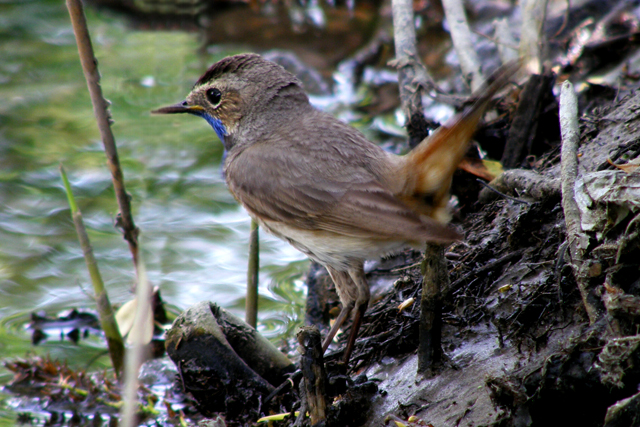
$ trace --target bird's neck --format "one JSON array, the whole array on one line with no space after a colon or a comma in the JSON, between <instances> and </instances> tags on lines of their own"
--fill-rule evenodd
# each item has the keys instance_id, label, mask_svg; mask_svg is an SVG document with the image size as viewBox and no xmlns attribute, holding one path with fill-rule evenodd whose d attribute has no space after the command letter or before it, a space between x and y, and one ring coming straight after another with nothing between
<instances>
[{"instance_id":1,"label":"bird's neck","mask_svg":"<svg viewBox=\"0 0 640 427\"><path fill-rule=\"evenodd\" d=\"M227 150L236 149L247 146L264 139L284 125L291 125L299 117L313 110L307 96L298 85L283 88L266 102L256 105L245 114L233 129L227 128L227 133L223 142Z\"/></svg>"}]
</instances>

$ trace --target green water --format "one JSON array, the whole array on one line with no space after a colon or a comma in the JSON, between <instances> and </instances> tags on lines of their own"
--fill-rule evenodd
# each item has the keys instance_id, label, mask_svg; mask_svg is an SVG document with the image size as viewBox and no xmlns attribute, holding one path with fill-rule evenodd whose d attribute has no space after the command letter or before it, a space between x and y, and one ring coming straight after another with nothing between
<instances>
[{"instance_id":1,"label":"green water","mask_svg":"<svg viewBox=\"0 0 640 427\"><path fill-rule=\"evenodd\" d=\"M34 354L49 354L82 366L104 349L102 343L96 339L74 344L54 339L34 348L24 327L31 312L43 310L52 315L66 308L93 308L89 278L76 237L58 170L63 162L73 186L111 301L117 304L128 301L134 274L129 248L113 225L117 207L64 1L35 0L0 3L0 357L4 360ZM116 16L88 9L87 16L100 68L104 95L112 104L113 128L136 223L141 230L141 251L151 282L160 287L164 300L179 310L201 300L212 300L243 317L249 219L225 189L220 167L222 148L213 131L199 118L178 116L150 116L149 110L182 100L200 74L211 63L230 52L201 56L198 35L179 32L147 32L131 30ZM304 298L301 277L308 264L304 257L286 244L261 233L260 329L272 338L291 328L299 316ZM0 426L15 424L15 414L7 409L0 409ZM0 367L0 384L6 383L12 375ZM91 365L98 368L109 363L103 356ZM0 408L10 403L8 396L0 394Z\"/></svg>"}]
</instances>

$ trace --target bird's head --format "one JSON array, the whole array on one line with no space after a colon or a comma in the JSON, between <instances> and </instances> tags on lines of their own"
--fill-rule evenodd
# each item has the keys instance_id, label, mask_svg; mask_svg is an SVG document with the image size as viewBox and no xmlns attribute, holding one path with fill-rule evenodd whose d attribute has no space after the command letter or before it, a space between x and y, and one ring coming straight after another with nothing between
<instances>
[{"instance_id":1,"label":"bird's head","mask_svg":"<svg viewBox=\"0 0 640 427\"><path fill-rule=\"evenodd\" d=\"M297 78L279 65L269 61L256 54L241 54L225 58L214 64L201 76L185 100L179 103L152 111L155 114L190 113L204 118L212 127L227 149L234 145L230 140L239 128L248 126L249 124L260 125L276 111L280 111L301 102L308 105L308 99Z\"/></svg>"}]
</instances>

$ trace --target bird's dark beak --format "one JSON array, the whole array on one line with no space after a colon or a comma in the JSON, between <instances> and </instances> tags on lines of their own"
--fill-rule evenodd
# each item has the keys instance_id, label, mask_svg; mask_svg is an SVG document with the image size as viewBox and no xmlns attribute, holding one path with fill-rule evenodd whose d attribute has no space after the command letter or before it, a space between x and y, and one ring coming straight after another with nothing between
<instances>
[{"instance_id":1,"label":"bird's dark beak","mask_svg":"<svg viewBox=\"0 0 640 427\"><path fill-rule=\"evenodd\" d=\"M185 101L172 105L164 107L151 111L152 114L166 114L187 113L199 115L204 110L201 106L195 105L189 105L186 100Z\"/></svg>"}]
</instances>

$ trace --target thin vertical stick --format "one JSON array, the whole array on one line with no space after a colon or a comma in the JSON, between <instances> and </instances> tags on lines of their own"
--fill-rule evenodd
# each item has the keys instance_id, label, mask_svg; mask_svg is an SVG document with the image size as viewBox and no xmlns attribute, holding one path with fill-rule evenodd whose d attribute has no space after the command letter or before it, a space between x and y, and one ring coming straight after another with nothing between
<instances>
[{"instance_id":1,"label":"thin vertical stick","mask_svg":"<svg viewBox=\"0 0 640 427\"><path fill-rule=\"evenodd\" d=\"M139 407L138 396L138 374L140 367L144 361L147 351L145 335L145 325L149 320L152 315L151 300L151 288L148 282L145 269L142 262L138 267L138 274L139 278L138 285L136 289L136 298L138 302L136 309L134 324L129 334L128 340L133 344L131 349L127 350L125 369L123 392L123 400L124 404L121 414L121 425L124 427L134 427L138 425L136 418L136 413Z\"/></svg>"},{"instance_id":2,"label":"thin vertical stick","mask_svg":"<svg viewBox=\"0 0 640 427\"><path fill-rule=\"evenodd\" d=\"M409 122L413 113L417 112L422 114L423 109L421 95L421 90L415 86L414 81L420 71L427 72L419 61L416 43L416 35L414 21L413 4L412 0L392 0L392 6L395 50L396 54L396 60L398 71L399 91L403 110Z\"/></svg>"},{"instance_id":3,"label":"thin vertical stick","mask_svg":"<svg viewBox=\"0 0 640 427\"><path fill-rule=\"evenodd\" d=\"M569 81L565 81L562 86L560 98L559 111L562 143L561 158L562 203L565 219L567 238L569 245L569 252L576 282L581 295L590 324L594 324L600 316L598 310L592 302L588 287L589 276L588 271L588 266L584 259L587 252L589 237L582 231L581 226L580 212L575 197L575 184L578 174L578 161L577 152L580 139L578 121L578 101L572 85Z\"/></svg>"},{"instance_id":4,"label":"thin vertical stick","mask_svg":"<svg viewBox=\"0 0 640 427\"><path fill-rule=\"evenodd\" d=\"M83 223L82 214L76 204L70 185L63 167L61 164L60 169L61 175L66 192L73 220L81 247L83 251L85 261L89 271L95 295L100 322L106 339L110 357L117 377L120 378L122 373L124 353L124 343L114 316L114 312L111 305L100 274L86 230Z\"/></svg>"},{"instance_id":5,"label":"thin vertical stick","mask_svg":"<svg viewBox=\"0 0 640 427\"><path fill-rule=\"evenodd\" d=\"M471 33L462 0L442 0L442 2L454 47L459 59L462 72L465 79L470 85L472 92L481 88L484 82L484 78L481 72L481 67L477 52L471 39Z\"/></svg>"},{"instance_id":6,"label":"thin vertical stick","mask_svg":"<svg viewBox=\"0 0 640 427\"><path fill-rule=\"evenodd\" d=\"M522 73L533 74L540 74L542 71L542 55L544 39L543 27L546 17L546 11L548 0L521 0L522 18L521 33L519 51L519 55L524 61Z\"/></svg>"},{"instance_id":7,"label":"thin vertical stick","mask_svg":"<svg viewBox=\"0 0 640 427\"><path fill-rule=\"evenodd\" d=\"M417 139L416 144L425 136L426 131L423 127L424 116L421 98L422 88L416 85L416 81L421 78L426 81L430 81L427 70L418 58L416 43L416 35L414 23L413 4L412 0L392 0L392 6L394 33L400 95L403 110L407 116L409 132L411 139ZM436 366L442 357L441 340L441 285L440 280L448 280L448 273L444 256L444 250L439 245L427 244L423 266L424 270L423 274L424 278L422 294L418 354L418 373L424 373Z\"/></svg>"},{"instance_id":8,"label":"thin vertical stick","mask_svg":"<svg viewBox=\"0 0 640 427\"><path fill-rule=\"evenodd\" d=\"M81 63L92 102L94 112L101 135L107 159L107 163L110 170L118 204L120 210L119 223L122 227L125 240L128 242L136 269L138 264L138 237L139 231L132 219L129 197L126 192L123 175L118 156L114 137L110 127L111 119L108 109L109 103L103 97L100 84L100 77L97 64L92 45L81 0L67 0L66 4L69 12L78 48Z\"/></svg>"},{"instance_id":9,"label":"thin vertical stick","mask_svg":"<svg viewBox=\"0 0 640 427\"><path fill-rule=\"evenodd\" d=\"M252 219L251 222L249 257L247 277L247 286L245 312L245 322L256 329L257 323L258 299L259 247L259 228L257 222Z\"/></svg>"},{"instance_id":10,"label":"thin vertical stick","mask_svg":"<svg viewBox=\"0 0 640 427\"><path fill-rule=\"evenodd\" d=\"M421 266L423 277L419 331L418 358L418 373L427 373L441 362L443 353L441 344L442 324L442 289L447 290L450 286L448 269L444 255L444 246L433 243L427 243L425 250L425 255Z\"/></svg>"}]
</instances>

